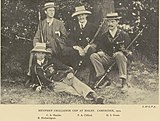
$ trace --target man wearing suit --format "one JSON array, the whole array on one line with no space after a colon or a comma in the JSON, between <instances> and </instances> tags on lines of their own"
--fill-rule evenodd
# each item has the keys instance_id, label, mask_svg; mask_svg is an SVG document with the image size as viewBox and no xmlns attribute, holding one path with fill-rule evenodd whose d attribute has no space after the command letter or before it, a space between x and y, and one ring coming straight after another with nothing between
<instances>
[{"instance_id":1,"label":"man wearing suit","mask_svg":"<svg viewBox=\"0 0 160 121\"><path fill-rule=\"evenodd\" d=\"M117 65L118 65L119 75L119 82L118 86L122 87L123 89L128 87L127 86L126 80L127 78L127 59L126 55L128 55L132 53L130 52L125 50L125 49L128 45L130 41L130 38L128 34L124 31L118 28L118 25L120 17L119 18L118 13L111 13L107 15L108 31L102 35L100 39L96 43L98 52L97 53L93 53L90 57L90 59L94 67L96 74L97 79L99 79L104 75L105 71L105 66L110 66L108 65L112 63L110 62L116 61Z\"/></svg>"},{"instance_id":2,"label":"man wearing suit","mask_svg":"<svg viewBox=\"0 0 160 121\"><path fill-rule=\"evenodd\" d=\"M74 42L74 44L73 48L76 48L76 46L81 47L83 50L93 38L96 32L97 28L94 24L87 21L87 17L90 13L91 15L91 12L84 9L86 8L84 6L80 6L75 8L75 13L72 14L72 17L77 17L77 21L78 20L73 27L71 33L71 37Z\"/></svg>"},{"instance_id":3,"label":"man wearing suit","mask_svg":"<svg viewBox=\"0 0 160 121\"><path fill-rule=\"evenodd\" d=\"M48 52L49 53L51 54L51 51L48 51L48 49L46 49L46 43L35 43L35 47L31 51L35 53L35 58L31 67L31 73L33 86L32 86L34 90L39 91L41 91L41 89L45 89L46 88L52 90L53 90L56 92L66 92L75 95L82 96L86 99L91 99L95 100L97 104L102 104L104 100L103 98L97 95L95 91L94 91L89 87L73 75L73 71L72 68L61 63L61 62L54 58L49 58L46 56Z\"/></svg>"},{"instance_id":4,"label":"man wearing suit","mask_svg":"<svg viewBox=\"0 0 160 121\"><path fill-rule=\"evenodd\" d=\"M77 54L73 55L74 58L69 58L69 59L67 60L72 59L71 61L73 64L73 59L74 59L75 65L77 65L80 60L83 60L83 65L86 66L91 66L89 56L94 50L93 48L89 48L88 52L87 50L86 52L84 48L89 45L89 43L93 38L97 30L97 27L92 23L87 20L88 15L92 14L91 13L90 11L86 10L84 6L77 6L79 7L75 7L75 11L72 15L73 19L74 17L76 21L75 22L71 28L70 34L69 37L72 43L70 46L73 47L74 51L79 54Z\"/></svg>"},{"instance_id":5,"label":"man wearing suit","mask_svg":"<svg viewBox=\"0 0 160 121\"><path fill-rule=\"evenodd\" d=\"M86 53L84 49L93 38L96 32L97 28L94 24L89 22L87 19L88 15L92 13L91 12L87 10L86 10L84 6L77 6L79 7L75 7L75 11L72 15L72 17L76 17L77 19L76 23L74 23L71 29L70 39L73 41L73 48L77 51L79 52L79 56L83 56L82 57L90 53Z\"/></svg>"},{"instance_id":6,"label":"man wearing suit","mask_svg":"<svg viewBox=\"0 0 160 121\"><path fill-rule=\"evenodd\" d=\"M38 42L42 42L43 39L43 42L47 43L47 47L51 48L53 52L53 54L55 54L56 55L60 53L60 50L58 49L61 49L61 44L63 44L66 39L67 35L67 32L63 23L63 22L55 18L54 19L55 11L55 7L56 7L54 3L55 2L50 2L45 4L43 9L46 15L46 19L43 20L42 23L39 24L38 29L35 36L33 40L33 44L35 47L35 43Z\"/></svg>"},{"instance_id":7,"label":"man wearing suit","mask_svg":"<svg viewBox=\"0 0 160 121\"><path fill-rule=\"evenodd\" d=\"M58 56L60 55L64 46L66 39L66 38L68 34L62 21L58 20L59 19L54 18L55 12L55 6L54 2L49 2L44 5L43 9L46 15L46 19L39 23L38 28L38 29L33 40L33 46L35 46L35 43L38 42L43 42L47 43L47 47L52 49L53 55ZM29 65L29 70L27 74L29 76L31 75L30 70L31 64L32 66L32 61L34 54L32 53L30 54Z\"/></svg>"}]
</instances>

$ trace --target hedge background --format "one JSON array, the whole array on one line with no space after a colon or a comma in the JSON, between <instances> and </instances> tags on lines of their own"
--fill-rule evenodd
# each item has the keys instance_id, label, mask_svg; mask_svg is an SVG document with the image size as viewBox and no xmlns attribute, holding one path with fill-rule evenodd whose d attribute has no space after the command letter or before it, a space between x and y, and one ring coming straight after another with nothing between
<instances>
[{"instance_id":1,"label":"hedge background","mask_svg":"<svg viewBox=\"0 0 160 121\"><path fill-rule=\"evenodd\" d=\"M158 5L159 0L53 0L59 7L57 8L55 17L63 21L68 31L69 31L70 27L72 23L75 19L70 17L74 11L75 6L81 5L85 5L86 9L90 10L93 14L87 18L98 26L107 13L115 11L119 13L122 17L121 23L120 27L125 30L129 33L132 39L138 34L141 29L145 27L143 34L136 41L135 45L139 45L136 49L140 55L146 58L152 64L158 64L158 25L159 27L158 18L158 12L159 10ZM32 44L32 40L34 36L37 29L38 21L38 13L42 6L48 0L1 0L1 15L2 19L1 26L1 63L2 71L1 69L2 78L9 78L22 77L26 74L28 66L29 52L33 48ZM42 19L44 19L44 14L41 10L42 15ZM106 26L102 29L106 30Z\"/></svg>"}]
</instances>

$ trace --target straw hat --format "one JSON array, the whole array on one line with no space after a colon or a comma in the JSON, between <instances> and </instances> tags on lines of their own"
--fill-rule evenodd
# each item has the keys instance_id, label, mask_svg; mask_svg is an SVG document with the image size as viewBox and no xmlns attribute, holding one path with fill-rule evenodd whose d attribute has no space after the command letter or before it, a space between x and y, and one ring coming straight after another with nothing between
<instances>
[{"instance_id":1,"label":"straw hat","mask_svg":"<svg viewBox=\"0 0 160 121\"><path fill-rule=\"evenodd\" d=\"M51 53L51 51L47 51L46 48L46 43L41 43L37 42L35 46L32 50L32 52L40 52Z\"/></svg>"},{"instance_id":2,"label":"straw hat","mask_svg":"<svg viewBox=\"0 0 160 121\"><path fill-rule=\"evenodd\" d=\"M53 8L58 7L54 5L56 4L53 2L49 2L45 4L44 5L43 10L46 10L48 8Z\"/></svg>"},{"instance_id":3,"label":"straw hat","mask_svg":"<svg viewBox=\"0 0 160 121\"><path fill-rule=\"evenodd\" d=\"M72 15L72 17L82 14L91 14L91 12L86 10L84 6L78 6L80 7L75 7L75 11Z\"/></svg>"},{"instance_id":4,"label":"straw hat","mask_svg":"<svg viewBox=\"0 0 160 121\"><path fill-rule=\"evenodd\" d=\"M118 13L114 12L116 13L108 13L106 17L108 20L111 19L120 20L118 19L123 18L119 16Z\"/></svg>"}]
</instances>

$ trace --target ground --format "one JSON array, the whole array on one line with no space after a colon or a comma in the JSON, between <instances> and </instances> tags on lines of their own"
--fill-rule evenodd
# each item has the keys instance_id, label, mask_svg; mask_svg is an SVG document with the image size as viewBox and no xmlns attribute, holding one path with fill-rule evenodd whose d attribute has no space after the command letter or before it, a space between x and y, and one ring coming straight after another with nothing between
<instances>
[{"instance_id":1,"label":"ground","mask_svg":"<svg viewBox=\"0 0 160 121\"><path fill-rule=\"evenodd\" d=\"M142 62L137 61L131 63L128 69L128 83L130 87L126 92L122 92L121 89L117 88L114 84L118 82L116 82L118 76L116 70L114 70L109 73L109 77L115 82L110 85L102 89L96 89L94 90L98 93L96 94L102 95L105 99L105 104L158 104L159 92L158 93L159 84L158 79L159 81L157 67L156 65L152 65L142 64ZM72 95L62 92L64 93L56 93L52 91L48 90L44 90L40 93L34 91L30 88L27 88L24 86L25 78L17 78L13 79L4 79L2 80L1 93L1 103L4 104L92 104L96 103L92 101L87 101L82 97ZM80 71L79 76L80 79L85 82L88 78L88 69L83 69L83 71Z\"/></svg>"}]
</instances>

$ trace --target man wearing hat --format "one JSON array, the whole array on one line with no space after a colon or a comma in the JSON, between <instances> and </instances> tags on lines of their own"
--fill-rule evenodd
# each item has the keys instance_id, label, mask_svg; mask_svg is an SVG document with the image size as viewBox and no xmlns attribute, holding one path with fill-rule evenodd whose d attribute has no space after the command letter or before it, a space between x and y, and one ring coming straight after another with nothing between
<instances>
[{"instance_id":1,"label":"man wearing hat","mask_svg":"<svg viewBox=\"0 0 160 121\"><path fill-rule=\"evenodd\" d=\"M55 11L55 6L54 2L49 2L45 4L43 8L44 12L46 15L46 19L45 19L38 25L38 29L33 40L33 46L35 46L35 43L38 42L44 42L46 43L48 48L51 48L54 55L56 56L60 55L60 54L62 50L67 36L67 32L63 23L63 22L55 18L54 19ZM30 57L29 64L29 71L27 75L30 75L30 68L32 64L33 53L32 55L32 52Z\"/></svg>"},{"instance_id":2,"label":"man wearing hat","mask_svg":"<svg viewBox=\"0 0 160 121\"><path fill-rule=\"evenodd\" d=\"M94 43L97 45L97 50L100 50L96 53L93 53L90 57L90 59L94 67L96 73L97 81L104 75L105 71L105 67L112 63L114 60L117 63L119 72L119 84L116 85L122 87L123 89L127 87L126 78L127 80L127 61L125 48L125 46L126 48L130 41L130 38L128 34L124 31L118 28L119 19L122 18L118 16L118 13L109 13L108 15L107 13L107 17L108 31L103 34L102 35L99 40Z\"/></svg>"},{"instance_id":3,"label":"man wearing hat","mask_svg":"<svg viewBox=\"0 0 160 121\"><path fill-rule=\"evenodd\" d=\"M76 58L84 57L86 54L84 50L84 49L93 38L96 32L97 28L95 25L87 21L87 17L92 13L84 8L86 7L84 6L77 6L79 7L75 7L75 11L72 15L72 17L75 17L77 21L75 22L71 28L71 32L69 33L71 33L69 37L70 37L70 40L72 40L72 46L74 50L78 52L78 56ZM89 58L88 59L89 61Z\"/></svg>"},{"instance_id":4,"label":"man wearing hat","mask_svg":"<svg viewBox=\"0 0 160 121\"><path fill-rule=\"evenodd\" d=\"M42 91L40 90L46 88L52 90L53 90L56 92L65 92L70 93L74 95L82 96L86 99L92 99L96 101L96 103L101 104L103 103L104 99L96 94L92 89L82 82L77 78L73 75L73 71L72 68L63 64L59 61L54 58L48 58L46 55L48 54L46 53L51 54L52 51L50 51L47 49L46 48L46 43L35 43L35 47L31 51L35 53L35 59L32 60L34 60L31 68L32 84L33 89L37 91Z\"/></svg>"},{"instance_id":5,"label":"man wearing hat","mask_svg":"<svg viewBox=\"0 0 160 121\"><path fill-rule=\"evenodd\" d=\"M33 40L33 44L34 46L36 42L42 42L43 39L43 42L47 43L47 47L51 48L53 52L55 55L59 54L60 49L59 51L61 45L65 40L67 36L67 32L63 23L63 22L55 18L54 19L55 11L55 7L56 7L54 3L55 2L49 2L45 4L43 9L45 14L46 14L46 19L43 20L41 24L40 22L41 25L38 26L38 31L37 31L35 36Z\"/></svg>"}]
</instances>

